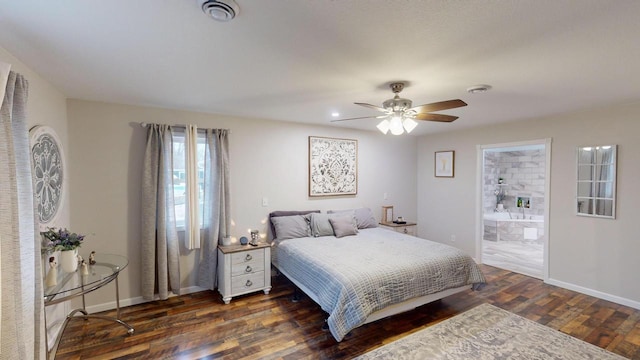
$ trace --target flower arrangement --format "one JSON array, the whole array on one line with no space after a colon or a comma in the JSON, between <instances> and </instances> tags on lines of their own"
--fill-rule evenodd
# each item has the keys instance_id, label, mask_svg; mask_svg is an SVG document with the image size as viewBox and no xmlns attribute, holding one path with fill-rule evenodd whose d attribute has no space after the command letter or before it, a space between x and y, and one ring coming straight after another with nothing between
<instances>
[{"instance_id":1,"label":"flower arrangement","mask_svg":"<svg viewBox=\"0 0 640 360\"><path fill-rule=\"evenodd\" d=\"M65 229L48 228L48 230L41 233L47 242L43 247L51 252L61 250L59 251L73 250L81 246L82 242L84 239L85 235L81 235L76 233L72 233L65 228Z\"/></svg>"}]
</instances>

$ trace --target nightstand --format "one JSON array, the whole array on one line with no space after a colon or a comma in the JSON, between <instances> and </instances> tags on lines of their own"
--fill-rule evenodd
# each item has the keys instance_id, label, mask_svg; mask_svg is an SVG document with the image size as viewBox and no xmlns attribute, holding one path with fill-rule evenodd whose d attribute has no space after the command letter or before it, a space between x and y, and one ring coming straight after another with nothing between
<instances>
[{"instance_id":1,"label":"nightstand","mask_svg":"<svg viewBox=\"0 0 640 360\"><path fill-rule=\"evenodd\" d=\"M408 235L417 236L417 224L415 223L408 222L405 224L388 223L384 222L380 222L380 227L384 228L401 233L407 234Z\"/></svg>"},{"instance_id":2,"label":"nightstand","mask_svg":"<svg viewBox=\"0 0 640 360\"><path fill-rule=\"evenodd\" d=\"M262 290L265 294L269 294L271 287L271 262L270 245L266 243L260 243L256 246L246 245L240 245L218 246L218 289L226 305L229 303L233 297Z\"/></svg>"}]
</instances>

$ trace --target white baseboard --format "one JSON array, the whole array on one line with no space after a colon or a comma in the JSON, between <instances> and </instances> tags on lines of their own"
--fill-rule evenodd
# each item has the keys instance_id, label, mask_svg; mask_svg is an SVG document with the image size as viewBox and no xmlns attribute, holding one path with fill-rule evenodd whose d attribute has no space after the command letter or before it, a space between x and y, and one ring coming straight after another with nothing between
<instances>
[{"instance_id":1,"label":"white baseboard","mask_svg":"<svg viewBox=\"0 0 640 360\"><path fill-rule=\"evenodd\" d=\"M108 302L89 306L86 307L87 312L92 313L116 309L116 300ZM148 300L146 300L141 297L133 297L135 298L120 299L120 308L130 306L148 302ZM197 286L192 286L190 287L180 289L181 295L183 295L208 290ZM179 296L172 293L169 297ZM159 300L157 294L154 300Z\"/></svg>"},{"instance_id":2,"label":"white baseboard","mask_svg":"<svg viewBox=\"0 0 640 360\"><path fill-rule=\"evenodd\" d=\"M564 288L570 290L578 292L591 296L626 306L636 309L640 310L640 302L617 296L573 284L549 278L546 282L548 284Z\"/></svg>"}]
</instances>

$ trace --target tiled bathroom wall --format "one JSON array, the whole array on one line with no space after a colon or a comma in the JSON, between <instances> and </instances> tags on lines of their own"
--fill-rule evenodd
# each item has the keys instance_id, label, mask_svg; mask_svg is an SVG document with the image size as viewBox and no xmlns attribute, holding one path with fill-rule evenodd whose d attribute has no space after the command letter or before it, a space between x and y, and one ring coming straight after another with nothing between
<instances>
[{"instance_id":1,"label":"tiled bathroom wall","mask_svg":"<svg viewBox=\"0 0 640 360\"><path fill-rule=\"evenodd\" d=\"M525 215L544 215L545 166L546 157L544 148L538 150L532 150L497 152L485 152L484 159L484 199L483 204L485 212L493 212L496 207L496 196L494 192L498 189L502 189L504 196L502 203L504 207L512 212L522 212L516 205L517 197L527 197L531 199L530 208L525 209ZM503 178L504 184L499 186L498 178Z\"/></svg>"}]
</instances>

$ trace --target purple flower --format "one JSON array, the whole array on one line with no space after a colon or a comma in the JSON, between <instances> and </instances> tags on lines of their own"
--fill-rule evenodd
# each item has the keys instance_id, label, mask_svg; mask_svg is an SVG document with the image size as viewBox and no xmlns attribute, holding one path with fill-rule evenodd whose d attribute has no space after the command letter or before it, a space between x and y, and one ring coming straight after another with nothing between
<instances>
[{"instance_id":1,"label":"purple flower","mask_svg":"<svg viewBox=\"0 0 640 360\"><path fill-rule=\"evenodd\" d=\"M48 251L56 251L73 250L81 246L81 244L85 237L84 235L73 233L66 229L58 229L56 232L56 228L48 228L48 230L40 234L46 239L46 244L44 245L43 250Z\"/></svg>"}]
</instances>

